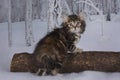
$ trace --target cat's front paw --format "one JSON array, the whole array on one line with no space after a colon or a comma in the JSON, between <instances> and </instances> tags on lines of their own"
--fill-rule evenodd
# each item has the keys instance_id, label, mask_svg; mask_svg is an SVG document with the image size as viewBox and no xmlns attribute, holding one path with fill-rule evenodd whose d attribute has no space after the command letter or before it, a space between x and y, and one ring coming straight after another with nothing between
<instances>
[{"instance_id":1,"label":"cat's front paw","mask_svg":"<svg viewBox=\"0 0 120 80\"><path fill-rule=\"evenodd\" d=\"M83 49L77 48L76 48L73 53L78 53L76 54L81 53L83 52Z\"/></svg>"}]
</instances>

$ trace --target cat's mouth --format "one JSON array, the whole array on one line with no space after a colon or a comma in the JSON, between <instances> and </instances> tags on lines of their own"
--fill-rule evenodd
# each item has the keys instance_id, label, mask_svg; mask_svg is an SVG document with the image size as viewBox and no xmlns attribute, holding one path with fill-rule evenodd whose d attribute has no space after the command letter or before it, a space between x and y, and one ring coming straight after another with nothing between
<instances>
[{"instance_id":1,"label":"cat's mouth","mask_svg":"<svg viewBox=\"0 0 120 80\"><path fill-rule=\"evenodd\" d=\"M78 34L76 35L81 35L82 29L78 28L70 28L70 32L73 33Z\"/></svg>"}]
</instances>

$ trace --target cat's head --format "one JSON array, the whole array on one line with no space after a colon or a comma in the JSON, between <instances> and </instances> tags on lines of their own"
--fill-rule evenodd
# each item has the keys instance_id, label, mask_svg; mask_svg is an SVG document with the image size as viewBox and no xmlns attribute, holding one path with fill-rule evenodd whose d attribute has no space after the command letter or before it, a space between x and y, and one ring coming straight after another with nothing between
<instances>
[{"instance_id":1,"label":"cat's head","mask_svg":"<svg viewBox=\"0 0 120 80\"><path fill-rule=\"evenodd\" d=\"M63 16L63 23L64 27L66 27L69 31L73 33L82 34L85 30L86 24L84 19L82 15L76 15L72 14L74 15Z\"/></svg>"}]
</instances>

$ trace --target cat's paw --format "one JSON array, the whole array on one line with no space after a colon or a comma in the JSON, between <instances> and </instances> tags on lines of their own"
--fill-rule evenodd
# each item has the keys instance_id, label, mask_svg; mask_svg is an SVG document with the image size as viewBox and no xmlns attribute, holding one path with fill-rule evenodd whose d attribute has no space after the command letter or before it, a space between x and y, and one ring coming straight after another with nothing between
<instances>
[{"instance_id":1,"label":"cat's paw","mask_svg":"<svg viewBox=\"0 0 120 80\"><path fill-rule=\"evenodd\" d=\"M78 53L76 54L81 53L83 52L83 49L77 48L76 48L73 53Z\"/></svg>"}]
</instances>

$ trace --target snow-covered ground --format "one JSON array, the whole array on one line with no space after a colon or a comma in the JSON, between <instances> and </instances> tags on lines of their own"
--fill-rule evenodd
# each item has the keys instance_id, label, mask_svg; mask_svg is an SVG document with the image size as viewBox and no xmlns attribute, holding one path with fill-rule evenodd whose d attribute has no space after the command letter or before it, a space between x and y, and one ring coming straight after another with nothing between
<instances>
[{"instance_id":1,"label":"snow-covered ground","mask_svg":"<svg viewBox=\"0 0 120 80\"><path fill-rule=\"evenodd\" d=\"M18 72L16 73L10 72L10 63L12 58L15 53L24 52L32 52L34 49L35 45L38 41L40 39L46 34L47 30L47 24L38 20L34 20L36 21L33 21L33 29L35 41L31 47L26 47L25 44L25 35L24 26L25 26L24 22L17 22L12 24L13 35L12 38L13 40L12 47L9 47L8 44L8 36L7 23L0 23L0 80L120 80L120 73L114 72L116 73L110 73L91 71L86 71L77 73L63 74L59 74L56 76L38 76L34 74L27 72L28 73ZM77 46L81 48L86 51L94 50L95 51L120 51L120 16L116 17L118 18L113 19L113 21L109 22L103 21L103 28L101 22L100 23L99 19L91 22L87 22L87 25L86 30Z\"/></svg>"}]
</instances>

